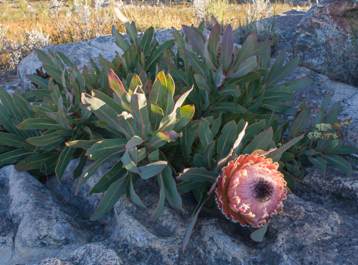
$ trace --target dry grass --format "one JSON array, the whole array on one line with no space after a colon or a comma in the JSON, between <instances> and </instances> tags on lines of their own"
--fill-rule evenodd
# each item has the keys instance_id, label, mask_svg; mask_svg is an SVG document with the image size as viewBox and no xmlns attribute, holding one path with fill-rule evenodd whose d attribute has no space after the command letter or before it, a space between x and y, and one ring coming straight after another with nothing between
<instances>
[{"instance_id":1,"label":"dry grass","mask_svg":"<svg viewBox=\"0 0 358 265\"><path fill-rule=\"evenodd\" d=\"M77 6L67 0L66 4L58 8L50 8L50 1L44 1L28 2L25 0L20 0L0 3L0 30L4 31L3 36L0 35L0 65L6 64L11 56L9 49L18 49L26 44L30 40L26 33L33 31L37 34L48 38L48 42L52 44L71 42L88 39L101 35L110 34L112 25L116 25L119 29L123 29L121 22L116 19L113 10L113 5L97 9L85 4L84 2ZM192 6L187 4L181 4L179 5L160 5L156 6L144 5L127 5L122 7L122 12L131 20L135 21L140 30L142 30L150 26L157 28L168 28L172 27L177 28L184 24L196 24L195 12ZM247 12L257 7L248 4L236 5L228 4L227 0L216 0L209 6L208 13L215 15L222 23L230 23L237 27L253 20L247 16L253 16ZM274 4L269 12L263 12L256 14L254 19L262 18L268 15L279 14L291 9L292 6L285 4ZM29 49L24 49L24 54ZM36 44L29 46L32 47L38 45ZM32 36L31 41L35 41Z\"/></svg>"}]
</instances>

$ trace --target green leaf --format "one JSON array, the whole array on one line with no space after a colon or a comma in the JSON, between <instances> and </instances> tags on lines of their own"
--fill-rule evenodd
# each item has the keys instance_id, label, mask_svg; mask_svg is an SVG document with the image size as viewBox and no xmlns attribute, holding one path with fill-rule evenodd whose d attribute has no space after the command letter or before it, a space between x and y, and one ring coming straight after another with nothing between
<instances>
[{"instance_id":1,"label":"green leaf","mask_svg":"<svg viewBox=\"0 0 358 265\"><path fill-rule=\"evenodd\" d=\"M126 193L127 188L128 184L128 180L127 176L123 176L123 177L113 182L105 193L98 206L94 214L92 215L91 220L98 220L101 218L112 209L115 204L120 198L122 195Z\"/></svg>"},{"instance_id":2,"label":"green leaf","mask_svg":"<svg viewBox=\"0 0 358 265\"><path fill-rule=\"evenodd\" d=\"M136 192L134 188L133 180L133 176L130 176L129 179L129 197L132 202L138 206L142 208L146 208L146 207Z\"/></svg>"},{"instance_id":3,"label":"green leaf","mask_svg":"<svg viewBox=\"0 0 358 265\"><path fill-rule=\"evenodd\" d=\"M130 154L128 150L123 154L123 156L121 158L122 164L123 162L123 167L128 171L134 173L138 173L138 170L137 165L135 161L133 161L133 159ZM136 149L131 149L136 151L138 150Z\"/></svg>"},{"instance_id":4,"label":"green leaf","mask_svg":"<svg viewBox=\"0 0 358 265\"><path fill-rule=\"evenodd\" d=\"M28 118L16 126L20 129L25 130L43 129L48 130L57 130L66 129L61 124L57 123L53 120L44 118Z\"/></svg>"},{"instance_id":5,"label":"green leaf","mask_svg":"<svg viewBox=\"0 0 358 265\"><path fill-rule=\"evenodd\" d=\"M308 108L309 107L304 106L301 108L303 108L298 114L292 124L290 128L290 133L291 137L295 137L298 136L304 132L306 132L305 131L309 125L310 117L310 112Z\"/></svg>"},{"instance_id":6,"label":"green leaf","mask_svg":"<svg viewBox=\"0 0 358 265\"><path fill-rule=\"evenodd\" d=\"M110 69L108 75L108 80L109 86L112 90L118 97L120 100L121 105L123 109L130 111L130 107L129 102L127 96L127 92L121 80L120 79L112 69Z\"/></svg>"},{"instance_id":7,"label":"green leaf","mask_svg":"<svg viewBox=\"0 0 358 265\"><path fill-rule=\"evenodd\" d=\"M57 152L53 152L49 153L50 152L43 153L37 152L33 152L25 157L17 163L16 164L16 169L22 171L39 170L43 170L48 174L53 174L53 169L55 168L58 158L58 154Z\"/></svg>"},{"instance_id":8,"label":"green leaf","mask_svg":"<svg viewBox=\"0 0 358 265\"><path fill-rule=\"evenodd\" d=\"M126 143L125 147L127 150L132 149L142 144L145 141L142 138L136 135L135 135Z\"/></svg>"},{"instance_id":9,"label":"green leaf","mask_svg":"<svg viewBox=\"0 0 358 265\"><path fill-rule=\"evenodd\" d=\"M326 160L333 166L343 171L346 175L351 176L353 171L352 166L347 160L340 156L336 155L323 155L322 157Z\"/></svg>"},{"instance_id":10,"label":"green leaf","mask_svg":"<svg viewBox=\"0 0 358 265\"><path fill-rule=\"evenodd\" d=\"M146 52L149 48L154 36L154 29L153 27L149 27L144 33L141 39L140 44L141 47L144 52Z\"/></svg>"},{"instance_id":11,"label":"green leaf","mask_svg":"<svg viewBox=\"0 0 358 265\"><path fill-rule=\"evenodd\" d=\"M228 154L234 143L236 136L237 138L238 133L238 129L237 125L235 121L231 121L227 123L226 123L223 128L222 127L221 133L217 141L217 145L216 148L218 160L222 159L223 158Z\"/></svg>"},{"instance_id":12,"label":"green leaf","mask_svg":"<svg viewBox=\"0 0 358 265\"><path fill-rule=\"evenodd\" d=\"M155 176L161 173L167 165L168 164L167 161L157 161L148 164L144 166L138 167L138 173L142 179L146 180Z\"/></svg>"},{"instance_id":13,"label":"green leaf","mask_svg":"<svg viewBox=\"0 0 358 265\"><path fill-rule=\"evenodd\" d=\"M192 88L179 97L174 106L173 110L168 116L164 117L160 123L159 130L162 131L169 130L173 129L173 128L178 121L180 117L180 113L179 111L179 115L177 111L183 104L186 99L192 91L193 90L193 86Z\"/></svg>"},{"instance_id":14,"label":"green leaf","mask_svg":"<svg viewBox=\"0 0 358 265\"><path fill-rule=\"evenodd\" d=\"M20 149L17 149L10 151L0 154L0 167L4 166L5 165L17 163L20 159L22 159L27 156L32 154L32 152L30 152Z\"/></svg>"},{"instance_id":15,"label":"green leaf","mask_svg":"<svg viewBox=\"0 0 358 265\"><path fill-rule=\"evenodd\" d=\"M192 153L192 147L194 143L196 136L196 135L195 131L193 127L195 126L189 126L183 129L183 136L180 140L180 143L181 149L185 157L186 158L188 159Z\"/></svg>"},{"instance_id":16,"label":"green leaf","mask_svg":"<svg viewBox=\"0 0 358 265\"><path fill-rule=\"evenodd\" d=\"M285 144L284 144L277 149L276 149L272 152L268 154L268 157L272 158L273 161L279 161L281 158L282 154L286 152L288 150L295 145L304 138L305 135L301 135L301 136L296 137L292 139L288 142Z\"/></svg>"},{"instance_id":17,"label":"green leaf","mask_svg":"<svg viewBox=\"0 0 358 265\"><path fill-rule=\"evenodd\" d=\"M246 131L248 124L249 123L245 122L243 127L241 131L238 135L229 152L226 157L225 157L218 162L218 167L220 168L226 164L228 160L232 158L238 150L237 150L241 143L246 133ZM242 121L243 120L239 121L242 122Z\"/></svg>"},{"instance_id":18,"label":"green leaf","mask_svg":"<svg viewBox=\"0 0 358 265\"><path fill-rule=\"evenodd\" d=\"M136 90L140 88L140 90L143 86L140 76L138 74L134 74L131 79L128 89L132 94L135 90Z\"/></svg>"},{"instance_id":19,"label":"green leaf","mask_svg":"<svg viewBox=\"0 0 358 265\"><path fill-rule=\"evenodd\" d=\"M93 175L97 171L99 167L103 165L104 162L111 159L118 154L114 153L113 153L109 155L104 155L97 158L97 160L96 160L83 170L81 177L82 179L86 180Z\"/></svg>"},{"instance_id":20,"label":"green leaf","mask_svg":"<svg viewBox=\"0 0 358 265\"><path fill-rule=\"evenodd\" d=\"M161 174L160 173L157 177L157 180L159 184L160 189L159 200L156 208L153 214L154 219L156 219L161 215L164 210L166 194L165 189L163 178Z\"/></svg>"},{"instance_id":21,"label":"green leaf","mask_svg":"<svg viewBox=\"0 0 358 265\"><path fill-rule=\"evenodd\" d=\"M131 42L132 43L137 45L138 43L138 33L134 22L126 22L124 25L126 29L126 30Z\"/></svg>"},{"instance_id":22,"label":"green leaf","mask_svg":"<svg viewBox=\"0 0 358 265\"><path fill-rule=\"evenodd\" d=\"M118 47L122 49L124 51L126 51L129 47L129 45L127 41L122 34L121 34L116 30L114 26L112 28L112 34L115 39L115 41Z\"/></svg>"},{"instance_id":23,"label":"green leaf","mask_svg":"<svg viewBox=\"0 0 358 265\"><path fill-rule=\"evenodd\" d=\"M190 238L193 232L195 225L196 224L200 213L203 207L207 201L209 196L205 197L207 198L204 197L201 199L196 208L194 211L194 214L193 214L190 222L185 232L184 238L183 241L182 250L183 252L186 248L190 240Z\"/></svg>"},{"instance_id":24,"label":"green leaf","mask_svg":"<svg viewBox=\"0 0 358 265\"><path fill-rule=\"evenodd\" d=\"M195 113L195 106L193 105L185 105L181 107L180 107L178 111L177 120L177 124L175 125L175 129L178 131L182 130L193 118Z\"/></svg>"},{"instance_id":25,"label":"green leaf","mask_svg":"<svg viewBox=\"0 0 358 265\"><path fill-rule=\"evenodd\" d=\"M183 173L179 175L178 179L180 182L178 185L178 189L180 193L184 194L195 190L198 188L203 187L208 184L211 185L216 182L216 177L218 176L218 172L214 171L208 171L206 168L202 167L200 168L193 168L185 169Z\"/></svg>"},{"instance_id":26,"label":"green leaf","mask_svg":"<svg viewBox=\"0 0 358 265\"><path fill-rule=\"evenodd\" d=\"M270 85L272 85L280 81L288 76L297 68L298 64L298 58L295 59L289 62L285 65L284 64L284 56L282 55L277 59L272 67L268 77L267 79Z\"/></svg>"},{"instance_id":27,"label":"green leaf","mask_svg":"<svg viewBox=\"0 0 358 265\"><path fill-rule=\"evenodd\" d=\"M252 56L248 58L240 64L238 70L235 72L230 74L229 77L232 78L240 78L252 72L257 69L258 65L256 56Z\"/></svg>"},{"instance_id":28,"label":"green leaf","mask_svg":"<svg viewBox=\"0 0 358 265\"><path fill-rule=\"evenodd\" d=\"M157 148L155 151L151 152L148 156L148 160L151 162L153 162L159 160L159 151Z\"/></svg>"},{"instance_id":29,"label":"green leaf","mask_svg":"<svg viewBox=\"0 0 358 265\"><path fill-rule=\"evenodd\" d=\"M73 170L73 175L75 178L79 178L81 175L86 164L87 160L86 155L85 157L85 152L82 151L78 159L78 162L76 167L74 171Z\"/></svg>"},{"instance_id":30,"label":"green leaf","mask_svg":"<svg viewBox=\"0 0 358 265\"><path fill-rule=\"evenodd\" d=\"M314 166L321 170L324 175L326 172L327 167L328 163L326 160L321 157L317 156L317 157L308 156L308 159L312 164Z\"/></svg>"},{"instance_id":31,"label":"green leaf","mask_svg":"<svg viewBox=\"0 0 358 265\"><path fill-rule=\"evenodd\" d=\"M221 103L218 103L214 105L211 109L211 112L214 113L218 112L220 113L227 114L225 113L241 114L245 114L247 111L247 109L239 104L231 102L225 102Z\"/></svg>"},{"instance_id":32,"label":"green leaf","mask_svg":"<svg viewBox=\"0 0 358 265\"><path fill-rule=\"evenodd\" d=\"M345 155L349 155L358 154L358 147L353 146L339 145L332 150L332 154L335 153L333 154Z\"/></svg>"},{"instance_id":33,"label":"green leaf","mask_svg":"<svg viewBox=\"0 0 358 265\"><path fill-rule=\"evenodd\" d=\"M258 243L263 241L266 233L268 229L268 224L263 225L261 228L260 228L256 230L250 234L250 237L253 241L258 242Z\"/></svg>"},{"instance_id":34,"label":"green leaf","mask_svg":"<svg viewBox=\"0 0 358 265\"><path fill-rule=\"evenodd\" d=\"M136 127L136 132L143 138L144 138L152 131L151 126L149 115L149 113L146 96L144 94L140 93L136 93L132 95L131 100L131 108L132 112L131 113L133 116Z\"/></svg>"},{"instance_id":35,"label":"green leaf","mask_svg":"<svg viewBox=\"0 0 358 265\"><path fill-rule=\"evenodd\" d=\"M209 122L206 120L204 119L200 121L198 130L200 142L203 147L207 147L208 146L212 143L213 139L213 135L211 131L209 126Z\"/></svg>"},{"instance_id":36,"label":"green leaf","mask_svg":"<svg viewBox=\"0 0 358 265\"><path fill-rule=\"evenodd\" d=\"M47 91L48 87L48 80L43 78L36 75L31 75L30 77L29 75L29 80L34 84L36 85L38 89L46 89Z\"/></svg>"},{"instance_id":37,"label":"green leaf","mask_svg":"<svg viewBox=\"0 0 358 265\"><path fill-rule=\"evenodd\" d=\"M221 54L221 62L223 66L224 71L227 71L231 65L232 64L233 52L234 45L232 28L231 25L228 25L225 30L222 39L221 48L222 50L220 54Z\"/></svg>"},{"instance_id":38,"label":"green leaf","mask_svg":"<svg viewBox=\"0 0 358 265\"><path fill-rule=\"evenodd\" d=\"M211 63L216 66L218 63L217 59L218 46L220 38L220 25L217 23L216 23L211 30L207 43L207 48Z\"/></svg>"},{"instance_id":39,"label":"green leaf","mask_svg":"<svg viewBox=\"0 0 358 265\"><path fill-rule=\"evenodd\" d=\"M188 27L189 26L184 26L182 27L183 33L184 33L188 43L189 43L193 51L200 55L202 54L205 48L205 40L203 34L196 28L192 26Z\"/></svg>"},{"instance_id":40,"label":"green leaf","mask_svg":"<svg viewBox=\"0 0 358 265\"><path fill-rule=\"evenodd\" d=\"M174 103L174 99L173 99L175 91L175 84L173 79L170 75L166 75L164 71L160 71L157 75L152 88L150 96L150 100L151 104L154 104L160 106L160 108L164 111L166 115L170 113L173 109Z\"/></svg>"},{"instance_id":41,"label":"green leaf","mask_svg":"<svg viewBox=\"0 0 358 265\"><path fill-rule=\"evenodd\" d=\"M181 210L182 208L182 200L180 195L177 189L176 183L174 179L172 174L172 170L168 167L166 167L162 172L162 176L165 189L166 193L166 198L169 203L171 207Z\"/></svg>"},{"instance_id":42,"label":"green leaf","mask_svg":"<svg viewBox=\"0 0 358 265\"><path fill-rule=\"evenodd\" d=\"M135 134L133 126L131 124L133 123L133 119L132 115L126 112L122 112L119 116L117 112L102 100L88 94L82 93L81 99L83 104L88 107L92 111L93 111L97 118L107 126L115 132L125 135L128 138Z\"/></svg>"},{"instance_id":43,"label":"green leaf","mask_svg":"<svg viewBox=\"0 0 358 265\"><path fill-rule=\"evenodd\" d=\"M61 178L63 175L69 163L73 158L75 151L75 149L74 148L64 147L61 152L58 159L55 170L55 173L58 178Z\"/></svg>"},{"instance_id":44,"label":"green leaf","mask_svg":"<svg viewBox=\"0 0 358 265\"><path fill-rule=\"evenodd\" d=\"M113 139L104 139L97 142L92 145L87 151L87 155L88 155L90 159L96 160L100 158L102 156L106 156L114 154L114 153L119 154L124 152L125 150L125 146L127 142L125 139L121 138L115 138Z\"/></svg>"},{"instance_id":45,"label":"green leaf","mask_svg":"<svg viewBox=\"0 0 358 265\"><path fill-rule=\"evenodd\" d=\"M244 148L243 153L245 153L247 154L259 149L263 150L267 150L273 147L274 147L275 143L273 141L273 131L271 127L267 129L255 136L253 140Z\"/></svg>"},{"instance_id":46,"label":"green leaf","mask_svg":"<svg viewBox=\"0 0 358 265\"><path fill-rule=\"evenodd\" d=\"M24 142L24 139L12 133L0 132L0 145L5 146L21 148L28 148L29 146L28 144Z\"/></svg>"},{"instance_id":47,"label":"green leaf","mask_svg":"<svg viewBox=\"0 0 358 265\"><path fill-rule=\"evenodd\" d=\"M169 40L165 42L158 46L152 55L149 61L150 62L146 64L146 69L148 70L156 64L163 54L165 50L172 48L174 44L174 42L173 40Z\"/></svg>"},{"instance_id":48,"label":"green leaf","mask_svg":"<svg viewBox=\"0 0 358 265\"><path fill-rule=\"evenodd\" d=\"M107 190L110 185L117 180L122 177L126 174L126 170L123 167L122 163L120 162L118 162L107 172L101 178L92 189L90 193L92 194L95 193L101 193Z\"/></svg>"},{"instance_id":49,"label":"green leaf","mask_svg":"<svg viewBox=\"0 0 358 265\"><path fill-rule=\"evenodd\" d=\"M39 136L31 137L25 140L28 142L28 143L38 147L55 146L62 143L65 139L68 134L66 131L62 130L59 130L55 131L42 134L44 135Z\"/></svg>"}]
</instances>

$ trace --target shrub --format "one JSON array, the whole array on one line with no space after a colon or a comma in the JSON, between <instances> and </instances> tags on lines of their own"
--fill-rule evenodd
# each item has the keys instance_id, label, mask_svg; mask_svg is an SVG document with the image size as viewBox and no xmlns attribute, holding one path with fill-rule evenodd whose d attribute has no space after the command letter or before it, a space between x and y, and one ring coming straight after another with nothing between
<instances>
[{"instance_id":1,"label":"shrub","mask_svg":"<svg viewBox=\"0 0 358 265\"><path fill-rule=\"evenodd\" d=\"M286 62L282 56L271 62L270 42L259 42L255 35L250 35L242 45L235 44L231 26L213 25L211 32L207 32L203 27L183 27L183 33L174 31L176 47L171 40L160 45L155 39L152 27L139 37L134 24L126 23L128 38L113 30L117 45L125 51L111 62L101 59L81 73L71 61L62 54L38 52L46 73L41 72L31 78L37 88L23 97L2 92L0 98L5 115L0 117L2 129L0 137L1 150L0 165L16 163L18 169L36 171L46 175L54 173L60 178L71 159L81 157L77 173L84 182L106 161L113 161L113 165L93 188L92 193L105 193L92 219L102 218L122 195L126 195L138 206L145 207L135 189L137 179L147 181L155 178L160 188L159 199L154 215L159 216L166 201L176 209L182 209L182 200L179 194L192 193L198 203L185 238L186 244L201 209L205 206L212 206L213 191L216 185L217 177L221 175L221 183L225 182L225 166L233 160L237 161L252 157L257 161L266 160L265 164L277 178L276 182L284 188L285 182L277 172L278 162L289 184L309 166L314 165L326 170L326 166L333 166L348 174L352 171L348 158L358 150L343 144L338 129L344 124L338 120L339 106L334 106L331 110L323 111L316 121L304 105L292 121L287 121L288 114L292 113L292 97L299 88L308 85L308 80L287 81L287 77L294 71L298 61ZM93 160L92 165L82 172L86 159ZM255 233L252 238L259 241L263 232ZM245 155L235 160L236 154ZM257 170L265 170L258 165ZM284 198L285 191L279 197Z\"/></svg>"}]
</instances>

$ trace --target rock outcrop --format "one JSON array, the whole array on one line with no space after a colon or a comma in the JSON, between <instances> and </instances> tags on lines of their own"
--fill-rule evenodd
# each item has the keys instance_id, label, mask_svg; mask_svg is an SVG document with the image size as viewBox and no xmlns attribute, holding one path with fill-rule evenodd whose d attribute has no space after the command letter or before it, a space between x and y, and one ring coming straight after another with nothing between
<instances>
[{"instance_id":1,"label":"rock outcrop","mask_svg":"<svg viewBox=\"0 0 358 265\"><path fill-rule=\"evenodd\" d=\"M326 0L309 10L297 27L294 43L294 54L300 58L302 65L328 76L333 79L352 84L358 85L358 2L354 0Z\"/></svg>"},{"instance_id":2,"label":"rock outcrop","mask_svg":"<svg viewBox=\"0 0 358 265\"><path fill-rule=\"evenodd\" d=\"M333 171L326 174L313 170L308 173L286 201L284 213L272 219L266 239L261 243L254 243L248 239L249 230L230 223L221 217L202 214L185 253L180 248L190 215L190 207L182 213L166 207L164 213L157 221L151 218L157 197L150 190L152 186L138 187L148 208L144 210L137 208L124 197L116 204L113 211L100 221L89 221L101 195L89 195L89 191L111 164L102 166L80 189L72 173L77 161L72 161L60 183L53 177L44 185L27 173L17 172L12 165L0 169L0 265L125 265L173 264L238 265L309 265L357 265L358 255L358 177L356 172L350 178ZM307 13L291 12L278 18L278 51L300 56L305 66L298 69L294 76L309 77L313 83L298 93L296 98L297 102L308 101L311 107L319 105L325 96L331 95L333 102L340 102L343 107L343 118L351 118L352 122L345 134L348 141L358 146L358 87L331 80L332 78L357 85L358 67L357 49L351 50L351 27L356 28L355 23L348 24L349 16L356 18L357 1L339 0L325 2L327 6L317 6ZM46 49L64 52L81 67L101 55L110 61L120 51L111 37L102 37L91 41L50 47ZM42 65L33 52L19 65L18 75L25 90L31 85L27 77ZM156 33L159 41L171 38L169 30ZM345 54L344 48L348 48L351 54Z\"/></svg>"},{"instance_id":3,"label":"rock outcrop","mask_svg":"<svg viewBox=\"0 0 358 265\"><path fill-rule=\"evenodd\" d=\"M109 61L113 60L117 54L121 54L122 50L115 44L113 37L109 36L103 36L87 41L80 42L47 47L43 50L59 52L64 54L68 57L80 68L90 64L91 60L96 61L100 56ZM36 69L40 69L42 65L35 52L32 52L20 62L17 68L17 73L20 80L20 85L23 89L27 89L31 88L31 82L28 78L28 76L36 73ZM173 38L170 30L161 30L156 32L156 38L160 43Z\"/></svg>"},{"instance_id":4,"label":"rock outcrop","mask_svg":"<svg viewBox=\"0 0 358 265\"><path fill-rule=\"evenodd\" d=\"M45 186L27 173L18 172L11 165L0 170L1 207L0 222L0 243L1 265L21 264L26 265L105 265L116 265L129 264L133 265L156 264L172 265L206 264L210 265L231 264L243 264L247 265L262 264L288 265L305 264L355 264L358 257L358 232L355 228L358 224L357 199L342 201L326 195L323 201L307 193L299 197L291 193L286 201L284 213L276 217L271 221L266 239L263 243L255 244L247 239L248 231L223 219L204 215L200 218L187 250L183 253L180 247L188 221L189 212L181 213L166 207L163 215L155 221L150 218L153 208L139 209L124 198L117 203L112 214L100 222L90 222L83 214L84 210L79 208L74 201L67 202L65 193L60 193ZM65 182L57 185L63 190L69 190L77 184L68 171ZM144 200L149 205L157 199L154 193L148 192L143 195ZM90 201L90 195L80 192L76 197L84 201ZM331 185L331 189L338 193L343 192L339 185ZM93 184L89 183L83 187L88 188ZM99 172L93 179L99 179Z\"/></svg>"}]
</instances>

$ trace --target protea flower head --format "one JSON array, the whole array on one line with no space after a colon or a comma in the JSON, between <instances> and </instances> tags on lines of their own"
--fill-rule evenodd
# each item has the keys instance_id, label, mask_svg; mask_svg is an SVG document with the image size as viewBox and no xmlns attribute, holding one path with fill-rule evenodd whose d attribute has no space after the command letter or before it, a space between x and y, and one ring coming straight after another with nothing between
<instances>
[{"instance_id":1,"label":"protea flower head","mask_svg":"<svg viewBox=\"0 0 358 265\"><path fill-rule=\"evenodd\" d=\"M279 163L274 163L271 159L264 156L262 151L255 151L254 153L246 155L241 155L237 158L229 162L222 170L221 174L218 179L217 186L215 191L216 195L216 201L219 208L226 217L231 221L257 228L265 224L271 216L280 212L283 208L283 202L287 196L287 185L282 173L278 171Z\"/></svg>"}]
</instances>

